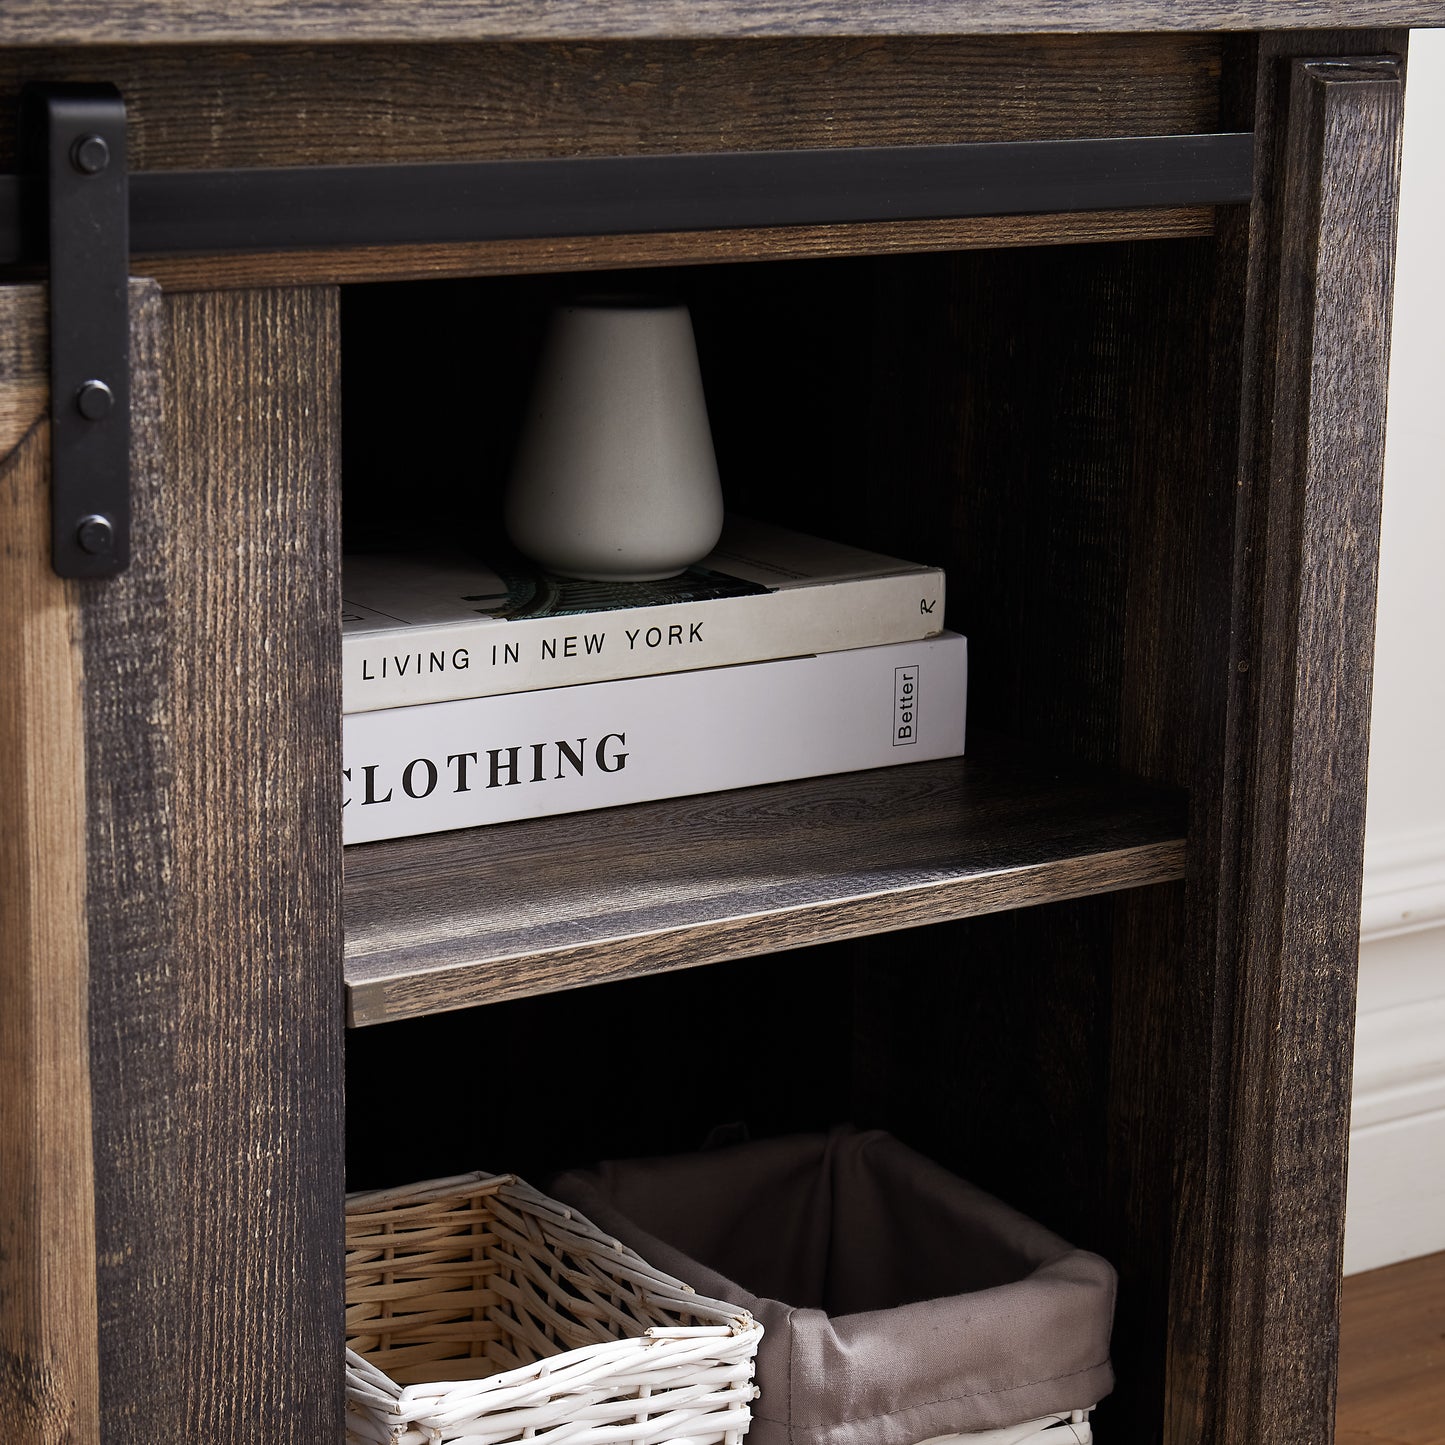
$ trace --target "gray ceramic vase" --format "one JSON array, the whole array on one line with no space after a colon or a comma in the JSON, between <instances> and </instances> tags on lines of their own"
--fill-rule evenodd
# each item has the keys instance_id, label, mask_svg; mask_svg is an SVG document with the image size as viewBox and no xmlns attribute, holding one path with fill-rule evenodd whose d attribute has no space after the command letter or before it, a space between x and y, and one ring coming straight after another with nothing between
<instances>
[{"instance_id":1,"label":"gray ceramic vase","mask_svg":"<svg viewBox=\"0 0 1445 1445\"><path fill-rule=\"evenodd\" d=\"M603 296L560 305L552 316L506 496L506 527L515 547L545 568L563 576L615 581L649 580L673 576L712 550L722 530L723 504L690 316L685 305L643 297Z\"/></svg>"}]
</instances>

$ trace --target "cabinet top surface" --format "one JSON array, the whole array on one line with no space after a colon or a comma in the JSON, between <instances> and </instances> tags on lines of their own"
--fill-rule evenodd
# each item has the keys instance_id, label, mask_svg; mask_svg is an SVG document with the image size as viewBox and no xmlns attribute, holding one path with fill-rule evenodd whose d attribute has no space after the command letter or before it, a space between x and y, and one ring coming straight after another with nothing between
<instances>
[{"instance_id":1,"label":"cabinet top surface","mask_svg":"<svg viewBox=\"0 0 1445 1445\"><path fill-rule=\"evenodd\" d=\"M238 43L578 40L645 38L908 35L983 33L1255 30L1445 25L1445 0L1098 0L418 0L402 5L393 0L242 0L225 7L203 0L9 0L0 14L0 45Z\"/></svg>"}]
</instances>

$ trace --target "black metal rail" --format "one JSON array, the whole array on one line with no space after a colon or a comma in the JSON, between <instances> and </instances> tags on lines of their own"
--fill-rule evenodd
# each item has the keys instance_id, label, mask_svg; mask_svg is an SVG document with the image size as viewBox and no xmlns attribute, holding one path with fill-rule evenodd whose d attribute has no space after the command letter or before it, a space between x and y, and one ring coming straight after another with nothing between
<instances>
[{"instance_id":1,"label":"black metal rail","mask_svg":"<svg viewBox=\"0 0 1445 1445\"><path fill-rule=\"evenodd\" d=\"M138 173L128 176L132 254L254 251L459 242L557 236L724 229L1248 202L1252 194L1253 138L1248 132L1198 135L514 161ZM32 216L45 205L39 186L22 177L0 177L0 263L43 259Z\"/></svg>"}]
</instances>

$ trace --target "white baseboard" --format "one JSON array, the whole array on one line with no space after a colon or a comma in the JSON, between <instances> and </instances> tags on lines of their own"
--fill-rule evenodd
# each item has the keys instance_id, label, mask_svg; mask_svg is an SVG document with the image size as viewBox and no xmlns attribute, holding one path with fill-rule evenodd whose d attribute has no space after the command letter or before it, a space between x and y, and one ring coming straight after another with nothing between
<instances>
[{"instance_id":1,"label":"white baseboard","mask_svg":"<svg viewBox=\"0 0 1445 1445\"><path fill-rule=\"evenodd\" d=\"M1438 1110L1352 1131L1344 1265L1346 1275L1445 1250L1445 1110Z\"/></svg>"},{"instance_id":2,"label":"white baseboard","mask_svg":"<svg viewBox=\"0 0 1445 1445\"><path fill-rule=\"evenodd\" d=\"M1445 1110L1445 969L1437 982L1442 994L1359 1015L1357 1020L1352 1119L1353 1132Z\"/></svg>"},{"instance_id":3,"label":"white baseboard","mask_svg":"<svg viewBox=\"0 0 1445 1445\"><path fill-rule=\"evenodd\" d=\"M1405 933L1445 926L1445 826L1367 838L1364 865L1364 882L1361 927L1362 944Z\"/></svg>"},{"instance_id":4,"label":"white baseboard","mask_svg":"<svg viewBox=\"0 0 1445 1445\"><path fill-rule=\"evenodd\" d=\"M1345 1253L1345 1273L1363 1271L1445 1249L1445 827L1368 843L1362 916L1361 1005L1357 1023Z\"/></svg>"},{"instance_id":5,"label":"white baseboard","mask_svg":"<svg viewBox=\"0 0 1445 1445\"><path fill-rule=\"evenodd\" d=\"M1352 1274L1445 1249L1445 995L1363 1013L1358 1019L1346 1221L1345 1272ZM1434 966L1432 983L1445 985L1445 971ZM1369 948L1362 953L1362 967L1369 967ZM1435 964L1434 950L1420 956ZM1437 936L1445 947L1444 930Z\"/></svg>"}]
</instances>

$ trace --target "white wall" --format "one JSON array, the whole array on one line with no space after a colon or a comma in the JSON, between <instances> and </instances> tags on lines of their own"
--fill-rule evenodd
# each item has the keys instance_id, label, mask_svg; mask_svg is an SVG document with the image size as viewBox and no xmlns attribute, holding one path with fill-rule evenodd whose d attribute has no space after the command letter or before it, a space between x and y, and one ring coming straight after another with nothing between
<instances>
[{"instance_id":1,"label":"white wall","mask_svg":"<svg viewBox=\"0 0 1445 1445\"><path fill-rule=\"evenodd\" d=\"M1369 789L1359 1002L1346 1241L1347 1273L1445 1249L1445 31L1416 31L1411 36L1390 384Z\"/></svg>"}]
</instances>

